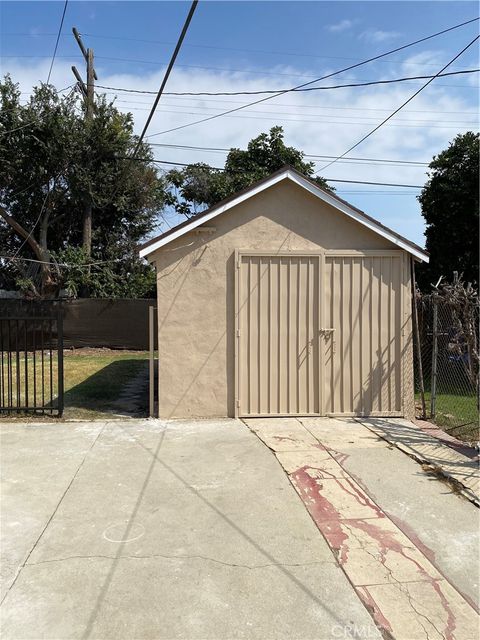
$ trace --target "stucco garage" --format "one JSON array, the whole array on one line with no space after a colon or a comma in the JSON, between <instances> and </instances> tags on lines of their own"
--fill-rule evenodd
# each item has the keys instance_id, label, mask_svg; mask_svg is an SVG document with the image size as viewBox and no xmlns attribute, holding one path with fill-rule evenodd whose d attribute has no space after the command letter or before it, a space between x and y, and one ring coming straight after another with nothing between
<instances>
[{"instance_id":1,"label":"stucco garage","mask_svg":"<svg viewBox=\"0 0 480 640\"><path fill-rule=\"evenodd\" d=\"M159 368L159 416L165 418L180 417L317 415L412 416L414 410L411 299L412 263L429 259L422 249L300 174L289 166L143 245L140 253L155 265L157 272Z\"/></svg>"}]
</instances>

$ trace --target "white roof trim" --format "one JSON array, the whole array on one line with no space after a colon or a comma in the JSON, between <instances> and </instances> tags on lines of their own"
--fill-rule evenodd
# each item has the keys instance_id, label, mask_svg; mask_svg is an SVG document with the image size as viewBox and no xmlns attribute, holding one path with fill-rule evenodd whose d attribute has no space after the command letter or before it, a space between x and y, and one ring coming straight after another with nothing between
<instances>
[{"instance_id":1,"label":"white roof trim","mask_svg":"<svg viewBox=\"0 0 480 640\"><path fill-rule=\"evenodd\" d=\"M418 259L425 262L429 261L428 254L414 247L353 208L346 203L339 200L290 169L285 169L285 171L273 176L269 179L250 189L224 204L214 208L206 215L193 218L191 222L165 237L161 238L139 251L140 257L145 257L162 247L241 203L279 182L288 179L305 189L315 196L396 245L414 256Z\"/></svg>"}]
</instances>

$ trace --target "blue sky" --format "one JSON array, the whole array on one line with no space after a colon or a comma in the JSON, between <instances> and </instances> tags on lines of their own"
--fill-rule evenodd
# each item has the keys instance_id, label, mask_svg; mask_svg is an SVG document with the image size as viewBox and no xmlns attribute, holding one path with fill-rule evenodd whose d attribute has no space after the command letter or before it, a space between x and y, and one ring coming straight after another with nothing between
<instances>
[{"instance_id":1,"label":"blue sky","mask_svg":"<svg viewBox=\"0 0 480 640\"><path fill-rule=\"evenodd\" d=\"M471 18L479 11L475 2L207 2L200 2L167 90L194 91L280 89L293 86ZM152 138L150 142L211 147L245 146L249 139L276 124L284 125L286 141L313 155L339 155L382 120L420 86L421 80L401 84L320 92L288 94L227 117ZM72 84L71 63L84 70L70 27L77 26L87 45L94 47L99 84L141 90L156 90L190 4L182 2L80 2L70 1L51 81L59 88ZM353 153L353 157L427 162L458 133L477 128L478 74L438 80ZM11 72L27 99L33 85L45 81L64 2L2 2L0 17L2 73ZM479 32L475 23L339 76L332 83L396 78L404 76L434 74ZM336 184L339 194L395 229L423 245L423 222L416 196L419 190ZM148 132L152 134L251 101L242 96L203 99L164 97ZM426 166L385 163L375 164L358 161L337 162L325 171L324 177L421 185L425 182ZM180 162L205 161L221 167L226 153L155 147L156 158ZM134 113L137 131L141 129L154 96L111 91L109 97L118 96L117 107ZM472 47L450 70L478 67L478 47Z\"/></svg>"}]
</instances>

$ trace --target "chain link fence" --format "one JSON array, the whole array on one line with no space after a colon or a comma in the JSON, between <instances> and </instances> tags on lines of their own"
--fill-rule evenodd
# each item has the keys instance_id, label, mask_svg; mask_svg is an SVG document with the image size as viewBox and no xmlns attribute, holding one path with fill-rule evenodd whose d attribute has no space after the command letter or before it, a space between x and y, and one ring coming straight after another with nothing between
<instances>
[{"instance_id":1,"label":"chain link fence","mask_svg":"<svg viewBox=\"0 0 480 640\"><path fill-rule=\"evenodd\" d=\"M472 354L471 343L456 316L453 308L443 296L437 293L426 295L417 293L418 326L421 357L421 368L416 350L415 383L417 415L422 415L421 390L421 370L423 374L423 386L425 391L426 419L436 424L453 436L470 443L476 443L479 439L479 404L478 371L476 374L475 354ZM473 312L475 319L475 341L478 346L478 328L479 314L477 305Z\"/></svg>"}]
</instances>

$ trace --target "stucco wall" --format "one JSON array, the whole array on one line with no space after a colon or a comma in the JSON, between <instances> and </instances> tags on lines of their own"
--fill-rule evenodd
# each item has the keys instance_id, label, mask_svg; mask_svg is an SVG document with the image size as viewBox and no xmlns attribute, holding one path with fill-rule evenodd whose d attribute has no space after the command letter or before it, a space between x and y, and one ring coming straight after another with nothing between
<instances>
[{"instance_id":1,"label":"stucco wall","mask_svg":"<svg viewBox=\"0 0 480 640\"><path fill-rule=\"evenodd\" d=\"M159 412L161 417L204 417L234 415L235 375L234 297L235 283L234 249L268 251L354 249L360 250L396 249L394 245L292 183L282 182L249 199L206 224L204 228L187 234L158 250L149 257L157 269L159 338ZM405 325L408 330L409 315L406 311ZM406 379L405 391L412 386ZM409 397L404 404L414 403ZM404 369L406 378L410 374Z\"/></svg>"}]
</instances>

